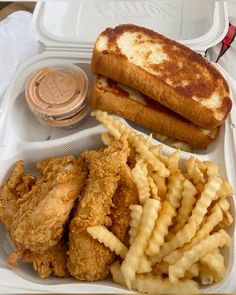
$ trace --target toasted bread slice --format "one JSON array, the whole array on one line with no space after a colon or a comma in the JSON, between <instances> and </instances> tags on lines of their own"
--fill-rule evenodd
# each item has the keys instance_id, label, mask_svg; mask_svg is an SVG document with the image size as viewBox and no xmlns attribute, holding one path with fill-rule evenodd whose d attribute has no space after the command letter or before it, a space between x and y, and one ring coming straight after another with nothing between
<instances>
[{"instance_id":1,"label":"toasted bread slice","mask_svg":"<svg viewBox=\"0 0 236 295\"><path fill-rule=\"evenodd\" d=\"M218 132L218 128L207 130L201 129L174 112L164 107L157 102L149 98L138 91L119 84L110 79L99 76L96 80L92 88L90 99L90 103L94 108L98 108L105 111L119 115L134 122L152 130L152 131L159 132L166 135L189 144L196 149L202 149L207 147L217 136Z\"/></svg>"},{"instance_id":2,"label":"toasted bread slice","mask_svg":"<svg viewBox=\"0 0 236 295\"><path fill-rule=\"evenodd\" d=\"M92 72L110 78L130 87L137 89L143 93L186 118L190 121L203 128L208 129L213 128L221 124L226 118L231 108L232 104L229 95L229 88L227 82L218 70L214 66L198 53L149 29L127 24L107 29L99 35L94 46L92 61Z\"/></svg>"}]
</instances>

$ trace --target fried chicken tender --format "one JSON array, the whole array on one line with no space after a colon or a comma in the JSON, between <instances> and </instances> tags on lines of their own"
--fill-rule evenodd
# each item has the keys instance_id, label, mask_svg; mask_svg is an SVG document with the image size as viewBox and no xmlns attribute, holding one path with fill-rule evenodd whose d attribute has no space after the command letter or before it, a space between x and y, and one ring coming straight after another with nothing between
<instances>
[{"instance_id":1,"label":"fried chicken tender","mask_svg":"<svg viewBox=\"0 0 236 295\"><path fill-rule=\"evenodd\" d=\"M88 163L89 173L86 186L81 200L79 203L73 219L70 224L68 260L67 265L69 272L75 277L80 280L93 281L104 279L109 273L109 265L113 262L115 255L107 248L102 244L92 238L87 232L87 227L95 225L103 225L109 227L113 223L110 217L112 202L112 197L119 183L121 170L126 164L127 159L129 152L127 141L122 137L120 141L116 141L107 148L101 151L88 151L83 153L82 156Z\"/></svg>"},{"instance_id":2,"label":"fried chicken tender","mask_svg":"<svg viewBox=\"0 0 236 295\"><path fill-rule=\"evenodd\" d=\"M66 157L50 158L48 160L37 163L37 169L43 174L37 180L35 184L28 193L26 193L19 201L19 207L10 227L10 235L18 250L31 250L32 252L41 253L54 246L61 240L65 226L68 221L70 212L74 205L76 199L79 197L87 176L87 172L82 159L77 159L71 156L64 156Z\"/></svg>"},{"instance_id":3,"label":"fried chicken tender","mask_svg":"<svg viewBox=\"0 0 236 295\"><path fill-rule=\"evenodd\" d=\"M9 230L12 224L12 222L19 208L21 200L32 188L36 181L36 177L30 174L25 175L24 168L24 161L18 161L14 169L12 174L6 184L1 188L0 195L0 219L4 224L7 230ZM70 276L66 266L67 255L66 254L68 247L64 241L60 241L57 245L47 250L43 253L38 254L29 250L23 250L25 251L17 250L10 255L8 260L10 265L13 267L17 265L17 260L22 257L25 261L33 263L33 267L39 274L40 278L46 278L52 273L58 276Z\"/></svg>"},{"instance_id":4,"label":"fried chicken tender","mask_svg":"<svg viewBox=\"0 0 236 295\"><path fill-rule=\"evenodd\" d=\"M5 226L7 230L9 230L13 220L19 208L19 201L25 194L29 192L36 181L36 179L32 174L25 175L24 166L24 161L18 161L14 169L12 174L6 184L1 187L0 194L0 219Z\"/></svg>"},{"instance_id":5,"label":"fried chicken tender","mask_svg":"<svg viewBox=\"0 0 236 295\"><path fill-rule=\"evenodd\" d=\"M69 272L66 265L67 259L67 254L68 247L65 241L62 239L59 243L42 253L36 253L29 250L24 250L22 254L22 259L26 262L32 263L35 271L38 272L39 276L44 279L48 277L52 274L53 274L60 277L66 277L70 276Z\"/></svg>"},{"instance_id":6,"label":"fried chicken tender","mask_svg":"<svg viewBox=\"0 0 236 295\"><path fill-rule=\"evenodd\" d=\"M113 201L113 206L111 209L111 213L112 225L110 229L116 237L123 242L128 245L129 235L128 237L128 232L130 225L130 211L129 206L132 204L138 204L139 200L138 199L138 195L137 188L135 184L132 179L131 170L127 164L122 170L121 177L118 187L114 194L112 201Z\"/></svg>"},{"instance_id":7,"label":"fried chicken tender","mask_svg":"<svg viewBox=\"0 0 236 295\"><path fill-rule=\"evenodd\" d=\"M22 257L24 262L32 263L34 269L42 279L49 277L52 273L53 274L60 277L67 277L70 275L66 266L67 257L67 253L68 247L65 241L62 239L58 244L52 247L41 253L33 252L29 250L20 250L16 249L9 257L8 260L9 264L13 267L17 267L17 261Z\"/></svg>"}]
</instances>

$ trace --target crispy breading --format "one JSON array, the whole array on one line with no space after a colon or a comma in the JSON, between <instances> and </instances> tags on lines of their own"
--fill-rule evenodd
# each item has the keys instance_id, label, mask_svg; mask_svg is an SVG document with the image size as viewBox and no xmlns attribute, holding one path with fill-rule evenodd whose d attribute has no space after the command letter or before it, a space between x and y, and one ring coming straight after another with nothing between
<instances>
[{"instance_id":1,"label":"crispy breading","mask_svg":"<svg viewBox=\"0 0 236 295\"><path fill-rule=\"evenodd\" d=\"M128 232L130 225L130 219L131 219L129 206L132 204L138 204L138 195L137 188L135 184L132 179L130 168L127 166L125 166L121 173L121 178L118 187L115 192L112 200L114 205L111 209L111 213L112 225L110 229L114 234L116 236L123 242L128 242Z\"/></svg>"},{"instance_id":2,"label":"crispy breading","mask_svg":"<svg viewBox=\"0 0 236 295\"><path fill-rule=\"evenodd\" d=\"M8 231L19 207L19 201L25 194L29 192L35 183L36 179L32 174L25 175L24 168L24 161L18 161L15 166L13 171L9 179L5 185L3 185L0 191L0 219L4 224Z\"/></svg>"},{"instance_id":3,"label":"crispy breading","mask_svg":"<svg viewBox=\"0 0 236 295\"><path fill-rule=\"evenodd\" d=\"M67 277L70 275L66 266L67 258L67 254L68 247L66 242L63 238L58 244L52 247L41 253L32 252L31 250L20 250L16 249L8 258L9 263L13 268L17 266L17 263L20 258L22 258L24 262L32 263L34 269L42 279L49 277L52 273L53 274L60 277Z\"/></svg>"},{"instance_id":4,"label":"crispy breading","mask_svg":"<svg viewBox=\"0 0 236 295\"><path fill-rule=\"evenodd\" d=\"M38 253L27 250L23 251L22 257L25 262L28 262L33 264L34 271L38 272L38 273L41 278L46 278L53 274L60 277L67 277L70 275L66 265L67 259L67 254L68 247L65 241L61 240L58 244L50 248L44 252L42 253Z\"/></svg>"},{"instance_id":5,"label":"crispy breading","mask_svg":"<svg viewBox=\"0 0 236 295\"><path fill-rule=\"evenodd\" d=\"M65 225L68 221L70 212L74 205L76 199L78 198L86 180L87 172L83 164L83 159L78 160L70 155L65 157L51 158L37 164L37 168L41 171L42 176L38 178L35 184L30 191L21 198L19 202L19 208L10 228L11 237L17 248L23 250L27 249L37 253L45 251L58 243L62 237Z\"/></svg>"},{"instance_id":6,"label":"crispy breading","mask_svg":"<svg viewBox=\"0 0 236 295\"><path fill-rule=\"evenodd\" d=\"M83 196L79 203L73 219L70 224L68 260L67 265L69 272L79 280L93 281L103 279L109 274L109 265L113 262L115 255L107 248L102 244L92 238L87 232L87 227L97 225L111 226L112 222L110 217L113 195L118 185L120 178L120 172L122 168L126 163L129 151L127 142L122 140L115 142L110 146L102 151L88 151L83 153L82 157L88 162L89 174Z\"/></svg>"}]
</instances>

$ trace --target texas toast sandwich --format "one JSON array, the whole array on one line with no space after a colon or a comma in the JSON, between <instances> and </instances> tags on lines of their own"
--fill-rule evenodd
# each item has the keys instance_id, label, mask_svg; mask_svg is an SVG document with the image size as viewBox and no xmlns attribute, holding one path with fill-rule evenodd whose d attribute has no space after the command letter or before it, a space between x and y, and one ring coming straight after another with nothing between
<instances>
[{"instance_id":1,"label":"texas toast sandwich","mask_svg":"<svg viewBox=\"0 0 236 295\"><path fill-rule=\"evenodd\" d=\"M160 104L156 101L149 98L145 95L138 91L130 88L108 78L98 76L93 86L91 94L90 103L92 107L116 114L140 125L156 132L164 134L181 142L188 143L193 149L204 149L218 136L218 127L210 130L203 129L195 125L169 109Z\"/></svg>"},{"instance_id":2,"label":"texas toast sandwich","mask_svg":"<svg viewBox=\"0 0 236 295\"><path fill-rule=\"evenodd\" d=\"M131 24L125 24L112 28L108 28L99 35L94 46L92 61L92 72L109 78L129 87L136 89L150 98L154 100L198 126L204 129L212 129L222 124L229 113L232 105L229 95L229 88L227 82L219 71L209 62L204 57L181 44L175 41L169 39L151 30Z\"/></svg>"}]
</instances>

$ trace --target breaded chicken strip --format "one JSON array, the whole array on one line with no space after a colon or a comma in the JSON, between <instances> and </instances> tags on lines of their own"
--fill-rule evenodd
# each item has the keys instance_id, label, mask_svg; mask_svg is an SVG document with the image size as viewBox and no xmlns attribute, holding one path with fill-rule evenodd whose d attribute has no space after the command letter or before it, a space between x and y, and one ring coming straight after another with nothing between
<instances>
[{"instance_id":1,"label":"breaded chicken strip","mask_svg":"<svg viewBox=\"0 0 236 295\"><path fill-rule=\"evenodd\" d=\"M70 212L74 205L76 199L79 197L87 176L87 172L82 159L77 159L71 156L52 158L38 163L36 168L41 172L42 176L37 179L36 183L28 193L21 198L19 208L12 222L10 229L10 233L13 241L19 250L23 250L27 249L37 253L41 253L57 244L61 240L65 226L68 220Z\"/></svg>"},{"instance_id":2,"label":"breaded chicken strip","mask_svg":"<svg viewBox=\"0 0 236 295\"><path fill-rule=\"evenodd\" d=\"M0 195L0 218L8 231L11 226L12 222L19 208L21 200L25 194L29 192L36 181L36 177L30 174L26 175L24 173L24 161L18 161L14 169L12 174L6 184L1 188ZM28 250L21 251L17 250L9 257L9 262L11 266L16 266L17 260L21 257L28 262L32 262L34 268L39 274L40 278L46 278L52 273L58 276L70 276L66 266L67 255L66 254L68 247L64 241L60 241L57 245L49 249L44 252L39 254L32 252Z\"/></svg>"},{"instance_id":3,"label":"breaded chicken strip","mask_svg":"<svg viewBox=\"0 0 236 295\"><path fill-rule=\"evenodd\" d=\"M70 275L66 265L67 259L67 254L68 247L66 242L62 239L58 244L48 249L41 253L33 252L29 250L17 250L10 255L8 259L9 264L13 267L16 267L18 259L23 258L23 261L33 264L33 268L38 274L43 279L48 277L52 274L61 277L67 277Z\"/></svg>"},{"instance_id":4,"label":"breaded chicken strip","mask_svg":"<svg viewBox=\"0 0 236 295\"><path fill-rule=\"evenodd\" d=\"M82 156L88 162L89 174L84 193L75 213L75 216L70 224L68 260L67 265L70 273L79 280L94 281L103 279L109 274L109 266L114 259L114 254L102 244L92 238L87 232L87 227L97 225L111 226L112 222L110 217L113 195L118 185L120 179L121 169L125 166L129 152L128 144L126 140L121 139L121 141L117 141L102 151L92 151L84 152Z\"/></svg>"},{"instance_id":5,"label":"breaded chicken strip","mask_svg":"<svg viewBox=\"0 0 236 295\"><path fill-rule=\"evenodd\" d=\"M118 188L115 192L112 200L113 202L113 206L111 210L112 225L110 229L114 234L119 239L123 242L125 242L129 240L128 233L129 228L130 224L130 211L129 206L132 204L138 204L138 195L137 188L135 184L132 179L131 171L128 165L122 169L121 177Z\"/></svg>"},{"instance_id":6,"label":"breaded chicken strip","mask_svg":"<svg viewBox=\"0 0 236 295\"><path fill-rule=\"evenodd\" d=\"M29 250L25 250L22 255L23 260L26 262L31 262L33 265L34 270L38 273L41 278L46 278L53 274L60 277L66 277L70 276L69 272L66 265L67 259L68 257L66 253L67 253L68 247L65 241L62 239L58 244L50 248L44 252L42 253L38 253L32 252Z\"/></svg>"},{"instance_id":7,"label":"breaded chicken strip","mask_svg":"<svg viewBox=\"0 0 236 295\"><path fill-rule=\"evenodd\" d=\"M32 174L25 175L24 168L24 161L18 161L14 169L12 174L6 184L1 187L0 194L0 219L5 226L7 230L9 230L13 220L19 207L19 199L23 197L27 193L29 192L36 181L36 179Z\"/></svg>"}]
</instances>

